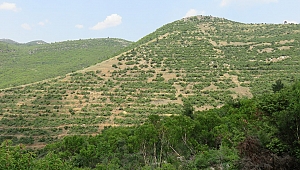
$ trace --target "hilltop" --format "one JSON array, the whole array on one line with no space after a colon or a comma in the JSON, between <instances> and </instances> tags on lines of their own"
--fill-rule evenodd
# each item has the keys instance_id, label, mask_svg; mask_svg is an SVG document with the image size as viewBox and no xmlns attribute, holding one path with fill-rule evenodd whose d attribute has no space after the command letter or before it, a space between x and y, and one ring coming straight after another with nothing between
<instances>
[{"instance_id":1,"label":"hilltop","mask_svg":"<svg viewBox=\"0 0 300 170\"><path fill-rule=\"evenodd\" d=\"M26 45L35 45L48 44L48 43L42 40L34 40L36 41L31 41L26 43Z\"/></svg>"},{"instance_id":2,"label":"hilltop","mask_svg":"<svg viewBox=\"0 0 300 170\"><path fill-rule=\"evenodd\" d=\"M11 138L17 143L22 142L39 146L65 136L78 134L85 135L96 135L106 126L130 126L144 123L149 114L156 114L162 116L178 115L183 112L183 103L189 103L198 111L222 107L227 101L231 101L237 98L249 98L272 92L272 84L279 79L287 86L299 79L298 66L299 68L300 25L292 24L246 24L209 16L197 16L179 20L165 25L130 46L130 49L100 63L95 60L96 65L74 72L53 80L41 82L31 85L3 90L0 94L0 113L2 128L2 139ZM84 57L82 52L77 57ZM60 49L58 43L55 49ZM40 52L32 49L33 53Z\"/></svg>"}]
</instances>

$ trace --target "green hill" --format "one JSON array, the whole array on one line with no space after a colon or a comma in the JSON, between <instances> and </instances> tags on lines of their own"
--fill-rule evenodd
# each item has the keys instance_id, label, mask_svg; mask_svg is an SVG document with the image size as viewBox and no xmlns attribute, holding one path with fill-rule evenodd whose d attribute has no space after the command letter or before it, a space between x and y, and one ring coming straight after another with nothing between
<instances>
[{"instance_id":1,"label":"green hill","mask_svg":"<svg viewBox=\"0 0 300 170\"><path fill-rule=\"evenodd\" d=\"M97 63L105 60L111 57L125 47L132 43L125 40L112 38L108 39L104 38L102 39L91 39L60 42L47 44L43 41L34 41L24 44L16 44L0 43L0 74L1 80L0 85L0 89L10 87L36 82L46 79L64 75L68 73L76 71Z\"/></svg>"},{"instance_id":2,"label":"green hill","mask_svg":"<svg viewBox=\"0 0 300 170\"><path fill-rule=\"evenodd\" d=\"M10 39L0 39L0 42L3 42L11 44L19 44L19 43Z\"/></svg>"},{"instance_id":3,"label":"green hill","mask_svg":"<svg viewBox=\"0 0 300 170\"><path fill-rule=\"evenodd\" d=\"M23 52L30 56L37 57L33 60L12 55L5 59L12 64L16 62L22 63L26 62L38 67L31 71L29 75L24 76L22 83L31 76L38 77L48 72L52 77L56 75L45 66L55 65L60 53L66 56L56 70L63 68L77 62L65 72L74 72L59 78L30 85L2 90L0 94L0 113L2 129L2 139L11 138L16 143L27 141L27 144L35 144L31 147L40 146L68 135L95 135L107 126L131 126L144 123L147 117L151 114L163 116L177 115L183 112L183 103L189 103L198 111L221 107L228 101L244 97L249 98L272 92L272 84L279 79L287 86L299 79L299 71L300 25L290 24L245 24L208 16L197 16L183 19L167 24L133 44L130 49L110 59L100 63L99 62L113 55L98 56L99 51L103 51L98 45L87 49L89 42L95 45L98 40L82 40L28 47ZM8 46L3 44L5 53L13 54L18 50L18 46ZM26 70L25 66L18 69L7 68L9 75ZM96 57L88 64L84 65L87 54ZM98 62L98 64L76 72L79 69ZM116 40L104 39L104 42L116 42ZM121 44L126 43L122 40L118 40ZM48 58L45 63L44 58ZM10 79L14 79L11 75Z\"/></svg>"},{"instance_id":4,"label":"green hill","mask_svg":"<svg viewBox=\"0 0 300 170\"><path fill-rule=\"evenodd\" d=\"M46 44L48 43L42 40L34 40L36 41L31 41L26 43L26 45L37 45Z\"/></svg>"}]
</instances>

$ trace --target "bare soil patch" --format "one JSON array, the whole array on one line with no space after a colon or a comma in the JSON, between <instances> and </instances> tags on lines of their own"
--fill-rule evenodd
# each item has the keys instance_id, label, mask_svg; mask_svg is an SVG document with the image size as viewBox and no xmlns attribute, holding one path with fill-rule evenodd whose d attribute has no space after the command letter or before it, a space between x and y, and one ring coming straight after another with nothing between
<instances>
[{"instance_id":1,"label":"bare soil patch","mask_svg":"<svg viewBox=\"0 0 300 170\"><path fill-rule=\"evenodd\" d=\"M292 43L296 40L293 39L291 40L283 40L275 43L278 44L283 44L281 45L288 43Z\"/></svg>"},{"instance_id":2,"label":"bare soil patch","mask_svg":"<svg viewBox=\"0 0 300 170\"><path fill-rule=\"evenodd\" d=\"M252 42L246 42L248 43L242 42L229 42L229 43L225 41L220 41L219 44L223 46L233 45L234 46L239 46L250 45L254 43Z\"/></svg>"},{"instance_id":3,"label":"bare soil patch","mask_svg":"<svg viewBox=\"0 0 300 170\"><path fill-rule=\"evenodd\" d=\"M208 91L213 90L217 90L217 88L219 87L215 86L212 82L211 85L207 87L206 87L201 91Z\"/></svg>"},{"instance_id":4,"label":"bare soil patch","mask_svg":"<svg viewBox=\"0 0 300 170\"><path fill-rule=\"evenodd\" d=\"M281 46L283 47L278 47L278 49L283 50L288 50L294 46Z\"/></svg>"},{"instance_id":5,"label":"bare soil patch","mask_svg":"<svg viewBox=\"0 0 300 170\"><path fill-rule=\"evenodd\" d=\"M265 48L261 50L256 50L260 53L267 52L267 53L271 53L273 50L273 48Z\"/></svg>"},{"instance_id":6,"label":"bare soil patch","mask_svg":"<svg viewBox=\"0 0 300 170\"><path fill-rule=\"evenodd\" d=\"M238 87L233 88L228 89L230 90L236 93L237 94L232 95L233 98L236 98L240 96L245 96L251 98L253 97L252 93L250 92L250 88L248 87L244 87L239 85L241 84L238 79L238 76L234 75L230 75L227 73L223 75L228 78L230 77L232 80L237 86Z\"/></svg>"}]
</instances>

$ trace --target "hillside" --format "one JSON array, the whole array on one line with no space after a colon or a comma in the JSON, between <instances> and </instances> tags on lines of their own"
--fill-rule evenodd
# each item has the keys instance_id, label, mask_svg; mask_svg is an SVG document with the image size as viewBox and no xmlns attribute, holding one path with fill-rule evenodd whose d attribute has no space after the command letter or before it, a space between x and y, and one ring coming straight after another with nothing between
<instances>
[{"instance_id":1,"label":"hillside","mask_svg":"<svg viewBox=\"0 0 300 170\"><path fill-rule=\"evenodd\" d=\"M25 45L33 45L42 44L46 44L48 43L42 40L38 40L32 41L25 43L19 43L13 40L9 39L0 39L0 42L2 42L10 44Z\"/></svg>"},{"instance_id":2,"label":"hillside","mask_svg":"<svg viewBox=\"0 0 300 170\"><path fill-rule=\"evenodd\" d=\"M190 104L185 103L183 112L179 115L165 116L160 116L156 114L149 115L143 124L129 127L124 126L112 127L106 127L101 133L91 136L73 135L67 136L60 140L51 143L40 149L28 149L22 145L13 145L14 140L5 140L0 147L0 160L4 160L0 164L0 169L31 169L35 170L42 169L61 169L65 170L76 169L114 169L144 169L166 170L225 169L243 170L256 169L299 169L300 159L299 127L300 123L299 119L300 99L299 95L300 87L299 81L290 86L282 87L278 91L249 99L237 99L225 104L222 108L193 112ZM21 137L21 142L32 142L32 137L28 139ZM23 128L18 130L22 132Z\"/></svg>"},{"instance_id":3,"label":"hillside","mask_svg":"<svg viewBox=\"0 0 300 170\"><path fill-rule=\"evenodd\" d=\"M236 98L258 96L262 94L272 92L272 84L279 79L285 84L289 85L299 78L299 55L300 25L288 24L245 24L208 16L199 16L182 19L165 25L132 45L130 50L103 62L82 70L68 74L60 78L31 85L3 90L0 94L1 139L11 138L16 143L35 144L34 147L42 146L46 143L68 135L96 135L106 126L130 126L143 123L150 113L165 116L175 115L183 112L182 104L185 102L193 104L195 110L204 110L223 106L225 102ZM84 57L84 53L79 53L77 57ZM99 61L94 59L94 63Z\"/></svg>"},{"instance_id":4,"label":"hillside","mask_svg":"<svg viewBox=\"0 0 300 170\"><path fill-rule=\"evenodd\" d=\"M0 39L0 43L1 42L12 44L19 44L19 43L10 39Z\"/></svg>"},{"instance_id":5,"label":"hillside","mask_svg":"<svg viewBox=\"0 0 300 170\"><path fill-rule=\"evenodd\" d=\"M31 41L26 43L26 45L37 45L46 44L48 43L42 40L34 40L36 41Z\"/></svg>"},{"instance_id":6,"label":"hillside","mask_svg":"<svg viewBox=\"0 0 300 170\"><path fill-rule=\"evenodd\" d=\"M126 40L109 38L111 39L102 38L104 39L93 39L70 41L61 42L48 44L41 40L29 42L25 44L13 43L9 43L12 41L0 42L0 74L1 80L0 85L0 89L31 83L59 76L63 76L68 73L76 71L105 60L111 57L125 47L126 47L132 43Z\"/></svg>"}]
</instances>

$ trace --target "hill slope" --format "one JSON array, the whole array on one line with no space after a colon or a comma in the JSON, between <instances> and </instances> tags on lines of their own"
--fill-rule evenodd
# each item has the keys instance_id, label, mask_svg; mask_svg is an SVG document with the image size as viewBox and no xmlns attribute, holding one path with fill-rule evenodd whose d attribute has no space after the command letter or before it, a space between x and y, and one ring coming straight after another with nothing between
<instances>
[{"instance_id":1,"label":"hill slope","mask_svg":"<svg viewBox=\"0 0 300 170\"><path fill-rule=\"evenodd\" d=\"M0 43L1 42L12 44L19 44L19 43L10 39L0 39Z\"/></svg>"},{"instance_id":2,"label":"hill slope","mask_svg":"<svg viewBox=\"0 0 300 170\"><path fill-rule=\"evenodd\" d=\"M26 45L37 45L46 44L48 43L42 40L34 40L36 41L31 41L26 43Z\"/></svg>"},{"instance_id":3,"label":"hill slope","mask_svg":"<svg viewBox=\"0 0 300 170\"><path fill-rule=\"evenodd\" d=\"M25 141L29 143L43 144L64 136L74 134L94 135L106 126L130 125L143 123L146 117L150 114L168 115L182 113L182 102L189 102L198 110L220 107L228 100L239 97L249 97L272 91L271 85L279 78L285 84L289 84L300 77L297 71L299 67L300 25L250 24L239 23L220 18L205 16L197 16L176 21L166 25L135 43L132 49L106 61L80 71L72 73L57 79L28 86L5 90L0 93L0 107L2 130L2 138L12 138L16 143Z\"/></svg>"},{"instance_id":4,"label":"hill slope","mask_svg":"<svg viewBox=\"0 0 300 170\"><path fill-rule=\"evenodd\" d=\"M121 49L132 43L125 40L111 38L107 39L95 39L71 41L62 42L47 44L43 41L34 41L24 44L12 44L0 42L0 78L1 76L0 88L13 87L18 85L30 83L58 76L64 75L70 72L75 71L107 59L112 56Z\"/></svg>"}]
</instances>

